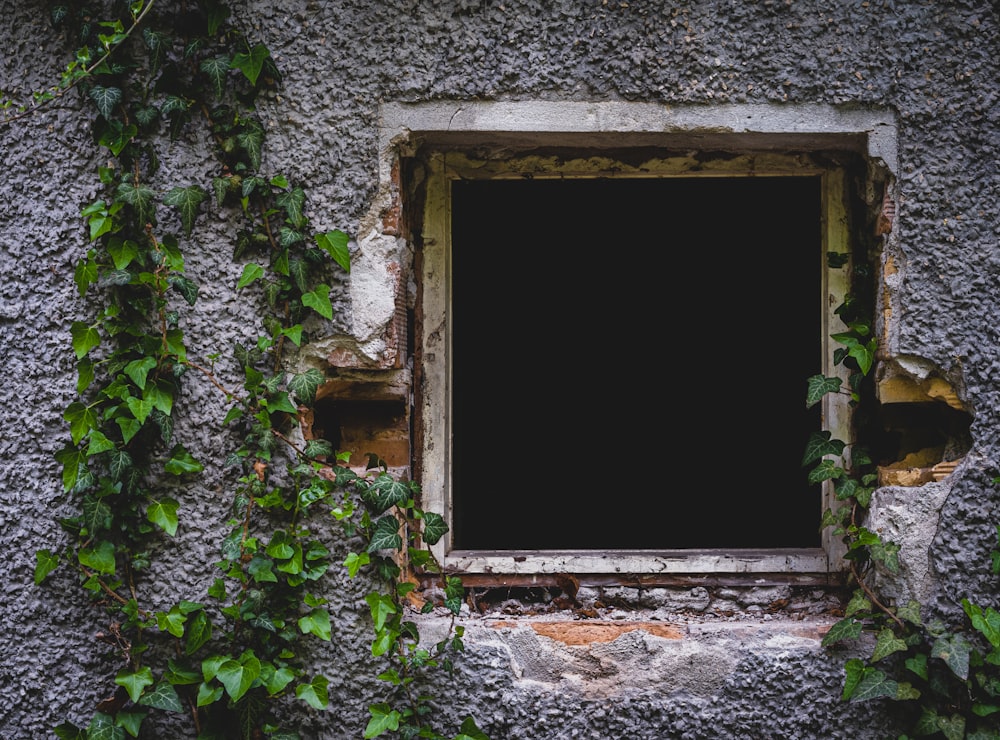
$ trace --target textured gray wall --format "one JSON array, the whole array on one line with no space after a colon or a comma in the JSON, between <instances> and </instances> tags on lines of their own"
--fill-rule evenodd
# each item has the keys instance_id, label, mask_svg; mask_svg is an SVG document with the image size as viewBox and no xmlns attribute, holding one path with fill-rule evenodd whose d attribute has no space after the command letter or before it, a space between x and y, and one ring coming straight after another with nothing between
<instances>
[{"instance_id":1,"label":"textured gray wall","mask_svg":"<svg viewBox=\"0 0 1000 740\"><path fill-rule=\"evenodd\" d=\"M446 99L636 100L663 103L821 103L895 108L899 115L898 241L901 275L892 352L924 358L964 381L964 399L975 412L973 451L952 482L928 559L941 586L929 603L944 615L956 614L956 599L967 594L983 605L998 602L988 562L997 519L1000 314L998 220L998 18L994 3L893 0L665 3L609 0L429 0L247 3L235 9L245 28L268 45L285 75L281 100L261 108L268 125L265 171L286 173L307 188L313 226L356 232L378 186L378 103ZM90 113L78 114L72 95L66 105L0 130L5 175L0 186L0 353L4 379L0 386L0 547L6 558L0 605L0 737L11 740L51 737L51 727L66 718L83 724L110 689L114 670L93 635L106 625L69 574L60 570L40 587L33 586L34 551L62 542L55 518L72 513L52 455L69 437L60 413L74 396L75 375L68 325L85 311L72 282L73 267L88 242L79 209L95 197L98 157L88 135ZM630 633L609 646L564 650L565 672L530 663L538 648L531 630L480 625L472 630L458 681L443 687L444 712L472 713L494 740L568 738L871 738L891 735L886 706L841 704L843 654L821 652L813 638L735 633L696 649ZM316 654L316 669L331 678L332 711L304 713L304 738L359 738L367 719L365 689L372 689L364 605L355 584L331 581L327 592L340 636ZM232 290L240 270L231 260L225 216L208 215L187 247L189 276L204 287L199 306L182 318L190 346L225 354L237 336L257 336ZM158 557L171 579L151 589L166 605L177 593L201 594L215 576L190 555L218 541L225 496L217 473L173 494L191 515ZM68 57L35 2L4 0L0 88L33 90L49 83ZM199 459L221 459L229 444L217 430L226 408L212 388L189 382L178 435ZM185 140L165 154L163 180L208 183L214 163Z\"/></svg>"}]
</instances>

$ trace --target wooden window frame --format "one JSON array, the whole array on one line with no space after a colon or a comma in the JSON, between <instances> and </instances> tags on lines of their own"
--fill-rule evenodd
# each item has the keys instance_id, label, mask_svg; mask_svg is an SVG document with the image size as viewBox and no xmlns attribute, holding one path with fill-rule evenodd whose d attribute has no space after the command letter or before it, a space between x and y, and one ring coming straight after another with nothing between
<instances>
[{"instance_id":1,"label":"wooden window frame","mask_svg":"<svg viewBox=\"0 0 1000 740\"><path fill-rule=\"evenodd\" d=\"M878 111L782 110L771 120L759 109L673 111L646 104L500 103L390 104L383 107L382 143L385 190L403 194L402 209L413 231L408 234L413 251L416 298L414 393L414 475L421 487L421 506L452 522L450 398L450 183L461 178L711 177L818 176L821 180L821 251L852 254L852 170L842 162L864 160L895 171L895 118ZM640 584L717 581L722 584L749 577L751 583L826 583L847 569L842 542L825 528L818 548L737 549L521 551L456 550L448 534L429 548L446 571L470 581L528 585L565 574L577 576L580 583L632 582ZM833 364L835 345L828 336L845 328L834 312L847 293L851 264L824 269L822 325L826 375L844 377L843 367ZM850 405L844 396L830 394L822 401L822 427L838 439L852 441ZM823 483L822 510L835 504L832 485Z\"/></svg>"}]
</instances>

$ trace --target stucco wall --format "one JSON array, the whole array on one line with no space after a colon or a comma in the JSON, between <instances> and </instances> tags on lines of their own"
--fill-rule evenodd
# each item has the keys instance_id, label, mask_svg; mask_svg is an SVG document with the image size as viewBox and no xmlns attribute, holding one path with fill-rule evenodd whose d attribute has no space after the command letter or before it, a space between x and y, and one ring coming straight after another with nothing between
<instances>
[{"instance_id":1,"label":"stucco wall","mask_svg":"<svg viewBox=\"0 0 1000 740\"><path fill-rule=\"evenodd\" d=\"M886 525L907 536L905 496L934 502L912 555L927 607L951 617L966 594L984 605L998 603L988 555L996 540L1000 325L998 183L998 17L991 2L701 2L689 4L560 0L366 2L245 2L234 8L241 25L269 47L284 75L280 96L259 108L268 128L264 170L284 173L307 188L313 226L364 234L380 186L379 104L439 100L643 101L662 104L816 104L893 109L898 113L898 176L890 353L920 358L951 377L974 416L972 451L946 483L887 492ZM0 546L7 558L1 603L0 737L11 740L43 738L64 718L83 724L112 686L113 670L94 634L107 627L70 574L61 569L38 588L33 584L34 552L62 542L56 519L72 513L53 454L69 437L61 413L74 395L75 373L68 326L85 311L72 281L73 267L88 242L79 209L96 196L99 155L89 136L89 117L72 97L43 114L0 128L5 175L0 190L0 357L5 371L0 396L6 419L0 438ZM820 649L818 632L755 620L731 625L680 624L680 637L633 629L612 640L567 645L516 619L500 622L469 619L468 648L456 681L443 687L444 711L458 718L471 712L491 738L872 738L892 735L885 705L840 703L844 654ZM330 677L331 712L304 711L303 738L359 738L368 718L366 691L379 689L368 666L366 613L358 585L331 577L327 592L340 636L316 652L316 670ZM186 250L188 275L204 287L197 309L182 317L190 345L226 354L234 339L258 334L232 288L239 277L223 214L202 216ZM203 593L213 578L192 554L214 546L222 529L223 482L217 473L172 494L191 513L158 557L171 579L152 588L165 604L178 593ZM3 9L0 88L33 90L49 84L69 56L35 3L6 0ZM197 458L222 459L229 444L219 430L226 403L208 385L188 384L177 433ZM192 137L173 144L163 158L162 181L187 180L207 187L215 164ZM374 333L358 286L337 285L343 331L366 341ZM667 623L672 609L647 608L645 617Z\"/></svg>"}]
</instances>

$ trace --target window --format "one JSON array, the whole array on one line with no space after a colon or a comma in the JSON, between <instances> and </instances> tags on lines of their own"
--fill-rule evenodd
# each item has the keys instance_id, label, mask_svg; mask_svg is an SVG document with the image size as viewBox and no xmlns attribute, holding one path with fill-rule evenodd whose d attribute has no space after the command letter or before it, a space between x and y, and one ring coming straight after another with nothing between
<instances>
[{"instance_id":1,"label":"window","mask_svg":"<svg viewBox=\"0 0 1000 740\"><path fill-rule=\"evenodd\" d=\"M427 509L442 512L452 529L435 550L448 569L467 574L520 575L564 573L648 577L706 573L825 574L840 567L840 553L819 525L832 491L809 483L800 462L809 433L820 428L849 440L850 408L833 397L809 411L804 405L807 377L839 374L828 337L840 327L834 311L844 298L851 263L827 262L826 252L850 255L856 248L853 178L865 178L872 143L852 128L832 136L827 122L810 133L568 132L549 121L553 131L494 130L495 122L420 131L409 109L392 114L409 118L402 170L417 265L416 470Z\"/></svg>"},{"instance_id":2,"label":"window","mask_svg":"<svg viewBox=\"0 0 1000 740\"><path fill-rule=\"evenodd\" d=\"M800 462L809 434L820 427L819 407L805 410L805 378L822 371L821 321L820 186L819 176L455 180L451 187L451 393L453 546L465 550L502 550L726 547L819 547L820 486L808 484Z\"/></svg>"}]
</instances>

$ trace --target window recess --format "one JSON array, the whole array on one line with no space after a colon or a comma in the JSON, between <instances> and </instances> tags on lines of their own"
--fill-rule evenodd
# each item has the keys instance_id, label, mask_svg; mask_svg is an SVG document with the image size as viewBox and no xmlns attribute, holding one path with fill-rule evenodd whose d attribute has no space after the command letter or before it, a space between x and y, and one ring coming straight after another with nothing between
<instances>
[{"instance_id":1,"label":"window recess","mask_svg":"<svg viewBox=\"0 0 1000 740\"><path fill-rule=\"evenodd\" d=\"M412 131L399 161L417 276L414 443L423 508L443 514L451 529L432 549L448 571L516 583L573 573L583 583L619 578L649 585L689 577L752 575L755 582L830 582L842 568L842 552L820 525L822 512L833 504L830 487L809 484L801 460L810 431L822 428L842 440L853 440L847 397L827 396L822 405L806 410L806 381L811 374L842 375L829 335L844 328L834 312L847 293L852 253L871 247L857 243L858 223L868 217L853 193L869 165L859 136L697 138L651 135L621 147L631 137L507 135ZM828 263L828 251L847 256Z\"/></svg>"}]
</instances>

